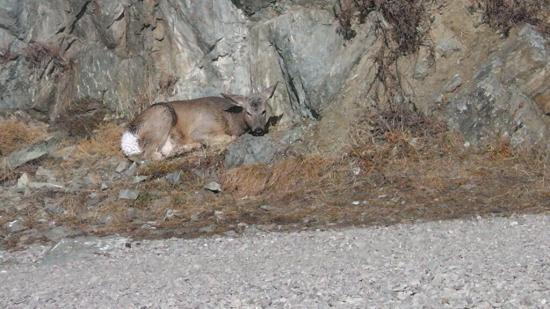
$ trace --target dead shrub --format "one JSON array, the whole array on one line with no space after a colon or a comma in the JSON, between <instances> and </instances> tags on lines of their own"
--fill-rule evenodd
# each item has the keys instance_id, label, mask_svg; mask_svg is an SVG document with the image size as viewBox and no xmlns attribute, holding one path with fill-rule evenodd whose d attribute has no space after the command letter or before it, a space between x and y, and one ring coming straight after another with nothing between
<instances>
[{"instance_id":1,"label":"dead shrub","mask_svg":"<svg viewBox=\"0 0 550 309\"><path fill-rule=\"evenodd\" d=\"M107 113L107 109L101 101L85 98L87 99L81 99L74 102L64 111L58 116L54 123L55 127L67 132L68 136L84 137L88 137L92 135L94 130L98 128Z\"/></svg>"},{"instance_id":2,"label":"dead shrub","mask_svg":"<svg viewBox=\"0 0 550 309\"><path fill-rule=\"evenodd\" d=\"M396 166L410 164L432 157L437 157L459 153L458 148L462 147L462 143L457 142L456 136L450 133L445 123L416 111L389 108L385 110L375 110L367 112L359 119L358 123L350 133L353 147L349 150L349 155L361 169L364 174L368 174L372 172L379 172L387 166Z\"/></svg>"},{"instance_id":3,"label":"dead shrub","mask_svg":"<svg viewBox=\"0 0 550 309\"><path fill-rule=\"evenodd\" d=\"M345 40L349 40L353 39L356 35L356 31L352 29L353 13L355 12L352 0L344 0L339 2L340 8L339 13L334 7L334 13L340 25L337 31Z\"/></svg>"},{"instance_id":4,"label":"dead shrub","mask_svg":"<svg viewBox=\"0 0 550 309\"><path fill-rule=\"evenodd\" d=\"M19 120L6 120L0 122L0 156L4 156L16 150L39 140L46 135L46 131L44 128L32 127Z\"/></svg>"},{"instance_id":5,"label":"dead shrub","mask_svg":"<svg viewBox=\"0 0 550 309\"><path fill-rule=\"evenodd\" d=\"M74 69L74 60L63 58L61 50L57 47L48 45L47 43L34 41L29 43L27 47L22 51L22 55L26 61L29 68L36 72L35 78L42 79L46 75L51 76L55 81L59 81L63 78L68 79L72 78L72 74L68 74Z\"/></svg>"},{"instance_id":6,"label":"dead shrub","mask_svg":"<svg viewBox=\"0 0 550 309\"><path fill-rule=\"evenodd\" d=\"M435 136L448 130L444 122L438 120L427 116L417 111L412 111L407 109L401 108L398 109L390 107L390 109L374 111L367 114L367 118L370 119L373 130L372 133L376 138L383 138L389 133L398 131L403 132L409 132L412 137L418 137Z\"/></svg>"},{"instance_id":7,"label":"dead shrub","mask_svg":"<svg viewBox=\"0 0 550 309\"><path fill-rule=\"evenodd\" d=\"M367 17L371 12L376 11L380 12L386 21L392 26L391 33L391 37L395 42L397 46L397 52L404 55L416 52L424 40L425 35L429 29L429 21L424 0L395 1L391 0L344 0L340 2L340 8L339 12L335 14L340 24L338 31L347 40L351 40L355 35L355 31L351 28L355 17L358 23L364 23Z\"/></svg>"},{"instance_id":8,"label":"dead shrub","mask_svg":"<svg viewBox=\"0 0 550 309\"><path fill-rule=\"evenodd\" d=\"M109 123L98 126L99 127L91 137L83 140L78 143L77 148L81 156L91 156L98 155L103 157L122 156L120 149L120 139L123 131L121 127L113 123Z\"/></svg>"},{"instance_id":9,"label":"dead shrub","mask_svg":"<svg viewBox=\"0 0 550 309\"><path fill-rule=\"evenodd\" d=\"M530 23L539 27L544 33L550 33L550 24L543 18L548 18L550 11L550 0L483 0L482 7L485 20L492 28L500 30L503 34L507 35L513 26L522 23Z\"/></svg>"},{"instance_id":10,"label":"dead shrub","mask_svg":"<svg viewBox=\"0 0 550 309\"><path fill-rule=\"evenodd\" d=\"M504 138L500 138L498 142L493 145L489 145L487 151L487 152L492 160L499 160L513 157L514 155L514 150L511 144L509 139Z\"/></svg>"},{"instance_id":11,"label":"dead shrub","mask_svg":"<svg viewBox=\"0 0 550 309\"><path fill-rule=\"evenodd\" d=\"M170 95L174 92L174 88L177 83L179 79L180 78L170 74L162 78L159 82L159 91L162 93Z\"/></svg>"},{"instance_id":12,"label":"dead shrub","mask_svg":"<svg viewBox=\"0 0 550 309\"><path fill-rule=\"evenodd\" d=\"M18 57L19 56L11 52L12 51L8 48L0 48L0 64L2 64L2 65L17 59Z\"/></svg>"},{"instance_id":13,"label":"dead shrub","mask_svg":"<svg viewBox=\"0 0 550 309\"><path fill-rule=\"evenodd\" d=\"M59 48L53 47L43 42L38 42L34 41L29 43L27 47L23 50L23 54L26 60L31 67L40 67L52 61L56 64L60 66L64 66L68 63L61 55Z\"/></svg>"}]
</instances>

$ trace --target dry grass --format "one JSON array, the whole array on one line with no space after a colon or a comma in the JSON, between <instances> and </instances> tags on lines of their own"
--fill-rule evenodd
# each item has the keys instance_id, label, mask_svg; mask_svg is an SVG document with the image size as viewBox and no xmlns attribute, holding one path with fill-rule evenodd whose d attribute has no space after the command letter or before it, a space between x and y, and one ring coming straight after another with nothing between
<instances>
[{"instance_id":1,"label":"dry grass","mask_svg":"<svg viewBox=\"0 0 550 309\"><path fill-rule=\"evenodd\" d=\"M408 111L383 111L373 114L367 114L355 128L354 143L338 157L310 155L293 155L269 165L254 165L228 169L223 168L222 153L199 151L176 159L158 162L142 167L138 174L153 176L148 180L134 185L126 177L112 184L105 191L93 190L102 200L96 205L87 207L90 191L77 194L62 194L56 197L65 212L51 215L48 219L86 234L107 235L116 233L140 238L187 237L216 234L232 231L240 232L246 224L255 224L266 230L289 230L343 226L384 225L410 221L460 218L478 215L507 215L515 213L540 213L550 211L550 158L545 152L513 150L504 139L481 151L463 147L464 142L458 134L449 131L438 122ZM118 154L118 138L120 131L116 125L103 127L90 139L79 144L82 154L106 158ZM23 198L32 205L22 213L12 208L0 209L0 223L19 217L30 217L24 222L37 230L48 230L48 225L37 222L35 214L44 207L40 194ZM217 177L224 191L218 194L203 190L203 184ZM117 199L120 189L139 190L139 197L132 201ZM174 171L182 171L181 182L176 185L169 184L163 176ZM13 239L22 236L4 237L0 231L5 246L16 246L30 241ZM94 168L101 168L99 164L105 160L94 160ZM108 140L114 141L110 147L105 145Z\"/></svg>"},{"instance_id":2,"label":"dry grass","mask_svg":"<svg viewBox=\"0 0 550 309\"><path fill-rule=\"evenodd\" d=\"M18 149L38 141L46 135L46 130L42 128L30 126L19 120L6 120L4 121L0 121L0 156L4 156Z\"/></svg>"},{"instance_id":3,"label":"dry grass","mask_svg":"<svg viewBox=\"0 0 550 309\"><path fill-rule=\"evenodd\" d=\"M223 187L237 197L257 196L262 195L266 197L277 196L284 196L291 193L301 192L318 189L329 184L336 185L338 181L336 180L337 169L335 169L335 160L318 156L308 156L301 158L291 158L276 163L270 166L262 165L253 165L240 167L224 171L221 178Z\"/></svg>"},{"instance_id":4,"label":"dry grass","mask_svg":"<svg viewBox=\"0 0 550 309\"><path fill-rule=\"evenodd\" d=\"M99 127L91 137L80 141L77 145L77 149L80 157L98 156L105 157L111 157L115 156L122 157L120 149L120 140L123 130L119 125L113 123L109 123L98 126Z\"/></svg>"}]
</instances>

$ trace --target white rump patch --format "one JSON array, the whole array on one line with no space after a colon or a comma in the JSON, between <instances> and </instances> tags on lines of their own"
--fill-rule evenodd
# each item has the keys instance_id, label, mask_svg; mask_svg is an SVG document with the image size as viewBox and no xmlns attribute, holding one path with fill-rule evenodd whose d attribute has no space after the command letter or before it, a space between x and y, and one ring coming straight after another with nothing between
<instances>
[{"instance_id":1,"label":"white rump patch","mask_svg":"<svg viewBox=\"0 0 550 309\"><path fill-rule=\"evenodd\" d=\"M166 157L170 156L175 147L175 144L170 140L172 139L168 138L165 143L162 147L161 150L161 154Z\"/></svg>"},{"instance_id":2,"label":"white rump patch","mask_svg":"<svg viewBox=\"0 0 550 309\"><path fill-rule=\"evenodd\" d=\"M121 142L121 148L123 153L127 156L137 155L142 153L142 151L139 145L138 138L136 135L128 131L127 131L122 135Z\"/></svg>"}]
</instances>

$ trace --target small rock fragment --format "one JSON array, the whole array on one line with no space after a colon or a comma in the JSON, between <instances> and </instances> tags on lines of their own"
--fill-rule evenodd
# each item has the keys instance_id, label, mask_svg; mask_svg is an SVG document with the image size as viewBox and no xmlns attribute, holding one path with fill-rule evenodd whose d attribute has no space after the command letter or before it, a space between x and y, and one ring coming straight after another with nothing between
<instances>
[{"instance_id":1,"label":"small rock fragment","mask_svg":"<svg viewBox=\"0 0 550 309\"><path fill-rule=\"evenodd\" d=\"M437 42L436 51L441 57L448 57L454 53L460 51L461 49L461 43L455 39L453 38L444 38Z\"/></svg>"},{"instance_id":2,"label":"small rock fragment","mask_svg":"<svg viewBox=\"0 0 550 309\"><path fill-rule=\"evenodd\" d=\"M220 184L216 182L211 182L207 184L203 187L207 190L216 193L222 192L222 188Z\"/></svg>"},{"instance_id":3,"label":"small rock fragment","mask_svg":"<svg viewBox=\"0 0 550 309\"><path fill-rule=\"evenodd\" d=\"M97 174L91 173L93 174L88 174L83 180L83 184L88 187L96 187L100 185L102 180L101 176Z\"/></svg>"},{"instance_id":4,"label":"small rock fragment","mask_svg":"<svg viewBox=\"0 0 550 309\"><path fill-rule=\"evenodd\" d=\"M124 160L119 163L115 170L117 173L121 173L125 171L128 168L129 164L127 160Z\"/></svg>"},{"instance_id":5,"label":"small rock fragment","mask_svg":"<svg viewBox=\"0 0 550 309\"><path fill-rule=\"evenodd\" d=\"M28 185L29 188L34 189L43 189L51 191L66 191L66 189L63 185L55 183L43 182L30 182Z\"/></svg>"},{"instance_id":6,"label":"small rock fragment","mask_svg":"<svg viewBox=\"0 0 550 309\"><path fill-rule=\"evenodd\" d=\"M119 199L134 200L136 200L137 199L139 195L139 191L124 189L119 192Z\"/></svg>"},{"instance_id":7,"label":"small rock fragment","mask_svg":"<svg viewBox=\"0 0 550 309\"><path fill-rule=\"evenodd\" d=\"M134 184L140 183L148 179L150 177L146 176L135 176L132 181L133 185Z\"/></svg>"},{"instance_id":8,"label":"small rock fragment","mask_svg":"<svg viewBox=\"0 0 550 309\"><path fill-rule=\"evenodd\" d=\"M214 214L215 217L217 222L219 222L224 221L226 217L225 216L224 212L222 211L215 211Z\"/></svg>"},{"instance_id":9,"label":"small rock fragment","mask_svg":"<svg viewBox=\"0 0 550 309\"><path fill-rule=\"evenodd\" d=\"M130 167L123 173L127 176L134 176L137 171L138 167L138 164L134 162L130 165Z\"/></svg>"},{"instance_id":10,"label":"small rock fragment","mask_svg":"<svg viewBox=\"0 0 550 309\"><path fill-rule=\"evenodd\" d=\"M444 88L447 93L449 93L453 92L461 86L463 82L462 79L459 74L455 74L449 82L448 81Z\"/></svg>"},{"instance_id":11,"label":"small rock fragment","mask_svg":"<svg viewBox=\"0 0 550 309\"><path fill-rule=\"evenodd\" d=\"M38 177L43 177L49 182L53 182L56 180L55 175L51 170L43 168L41 165L37 170L35 174Z\"/></svg>"},{"instance_id":12,"label":"small rock fragment","mask_svg":"<svg viewBox=\"0 0 550 309\"><path fill-rule=\"evenodd\" d=\"M171 185L176 185L180 184L181 180L181 171L176 171L166 175L165 178Z\"/></svg>"},{"instance_id":13,"label":"small rock fragment","mask_svg":"<svg viewBox=\"0 0 550 309\"><path fill-rule=\"evenodd\" d=\"M418 58L415 67L413 78L419 80L423 80L427 77L431 70L435 62L433 54L430 48L424 47L420 47L418 54Z\"/></svg>"},{"instance_id":14,"label":"small rock fragment","mask_svg":"<svg viewBox=\"0 0 550 309\"><path fill-rule=\"evenodd\" d=\"M23 173L20 177L17 182L16 188L18 192L24 192L27 187L28 189L29 181L30 183L29 178L27 173Z\"/></svg>"},{"instance_id":15,"label":"small rock fragment","mask_svg":"<svg viewBox=\"0 0 550 309\"><path fill-rule=\"evenodd\" d=\"M5 226L8 231L8 232L13 233L21 232L21 231L25 230L22 219L17 219L15 220L14 220L5 224Z\"/></svg>"},{"instance_id":16,"label":"small rock fragment","mask_svg":"<svg viewBox=\"0 0 550 309\"><path fill-rule=\"evenodd\" d=\"M26 163L40 158L46 155L54 150L58 145L60 141L60 137L56 135L53 135L42 141L23 148L10 154L9 156L4 159L0 166L4 166L10 169L14 169Z\"/></svg>"},{"instance_id":17,"label":"small rock fragment","mask_svg":"<svg viewBox=\"0 0 550 309\"><path fill-rule=\"evenodd\" d=\"M51 214L55 214L58 215L64 213L65 209L63 208L59 202L54 199L50 198L45 198L44 201L44 207L45 211Z\"/></svg>"},{"instance_id":18,"label":"small rock fragment","mask_svg":"<svg viewBox=\"0 0 550 309\"><path fill-rule=\"evenodd\" d=\"M127 218L131 220L136 219L138 216L138 210L132 207L128 207L130 208L127 208L126 213Z\"/></svg>"},{"instance_id":19,"label":"small rock fragment","mask_svg":"<svg viewBox=\"0 0 550 309\"><path fill-rule=\"evenodd\" d=\"M259 208L265 211L272 211L274 208L272 206L265 204L260 206L259 207Z\"/></svg>"},{"instance_id":20,"label":"small rock fragment","mask_svg":"<svg viewBox=\"0 0 550 309\"><path fill-rule=\"evenodd\" d=\"M214 232L217 226L216 224L211 224L209 225L208 225L199 229L198 231L202 233L210 233Z\"/></svg>"},{"instance_id":21,"label":"small rock fragment","mask_svg":"<svg viewBox=\"0 0 550 309\"><path fill-rule=\"evenodd\" d=\"M175 211L173 209L169 208L167 208L165 213L164 220L165 221L169 220L175 217Z\"/></svg>"}]
</instances>

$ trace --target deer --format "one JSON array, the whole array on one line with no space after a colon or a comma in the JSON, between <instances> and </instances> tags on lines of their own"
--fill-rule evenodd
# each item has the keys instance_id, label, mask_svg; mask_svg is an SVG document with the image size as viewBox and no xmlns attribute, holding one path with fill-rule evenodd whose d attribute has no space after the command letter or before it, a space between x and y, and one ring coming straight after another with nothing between
<instances>
[{"instance_id":1,"label":"deer","mask_svg":"<svg viewBox=\"0 0 550 309\"><path fill-rule=\"evenodd\" d=\"M221 93L221 97L205 97L187 100L157 103L150 106L131 121L122 135L121 140L121 149L124 155L130 158L140 157L146 160L158 161L177 156L203 148L212 146L225 147L232 142L239 136L249 133L255 136L261 136L267 133L271 119L267 117L266 109L268 100L272 98L278 83L255 94L247 96Z\"/></svg>"}]
</instances>

